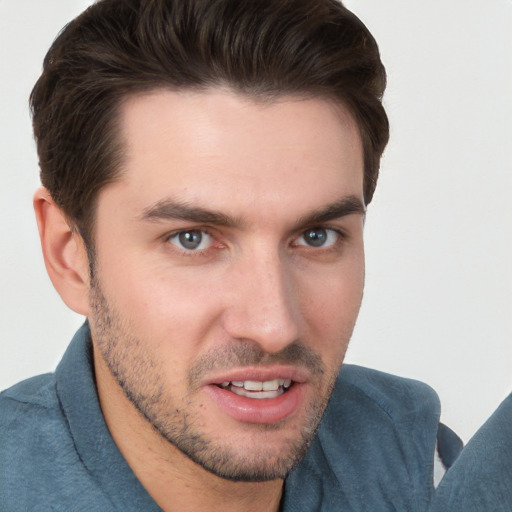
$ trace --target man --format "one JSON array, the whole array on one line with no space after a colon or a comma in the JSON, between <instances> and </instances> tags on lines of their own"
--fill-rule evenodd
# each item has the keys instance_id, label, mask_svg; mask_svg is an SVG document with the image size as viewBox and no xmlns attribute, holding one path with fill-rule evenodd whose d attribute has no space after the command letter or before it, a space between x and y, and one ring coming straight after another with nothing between
<instances>
[{"instance_id":1,"label":"man","mask_svg":"<svg viewBox=\"0 0 512 512\"><path fill-rule=\"evenodd\" d=\"M285 510L425 510L432 495L432 464L440 411L436 395L424 385L356 367L340 368L361 302L364 277L363 223L376 185L380 159L388 138L388 123L381 102L386 77L374 39L361 22L335 0L217 0L101 0L68 25L51 47L31 100L43 187L35 193L34 204L46 266L55 288L69 307L87 317L55 373L23 382L2 393L0 426L2 467L0 500L5 510Z\"/></svg>"}]
</instances>

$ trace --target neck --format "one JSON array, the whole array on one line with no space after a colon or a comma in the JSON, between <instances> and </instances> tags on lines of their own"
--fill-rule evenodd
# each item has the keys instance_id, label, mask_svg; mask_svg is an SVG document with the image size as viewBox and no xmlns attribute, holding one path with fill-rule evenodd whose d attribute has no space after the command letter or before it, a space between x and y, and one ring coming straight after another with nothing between
<instances>
[{"instance_id":1,"label":"neck","mask_svg":"<svg viewBox=\"0 0 512 512\"><path fill-rule=\"evenodd\" d=\"M234 482L219 477L209 472L191 460L165 439L161 437L126 397L95 349L94 354L94 363L96 374L96 382L100 403L105 420L114 441L138 479L159 506L166 512L189 510L208 510L212 512L278 512L281 498L283 483L282 479L265 482Z\"/></svg>"}]
</instances>

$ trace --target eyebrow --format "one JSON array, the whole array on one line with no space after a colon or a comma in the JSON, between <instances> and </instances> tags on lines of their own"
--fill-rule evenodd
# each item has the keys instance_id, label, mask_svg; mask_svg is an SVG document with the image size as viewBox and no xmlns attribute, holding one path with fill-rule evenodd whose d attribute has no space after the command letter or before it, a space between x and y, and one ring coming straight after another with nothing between
<instances>
[{"instance_id":1,"label":"eyebrow","mask_svg":"<svg viewBox=\"0 0 512 512\"><path fill-rule=\"evenodd\" d=\"M227 227L241 227L244 223L239 219L221 212L206 209L198 206L194 206L187 203L175 201L171 199L164 199L144 209L140 219L148 221L173 220L181 220Z\"/></svg>"},{"instance_id":2,"label":"eyebrow","mask_svg":"<svg viewBox=\"0 0 512 512\"><path fill-rule=\"evenodd\" d=\"M314 211L303 217L299 218L296 224L298 227L319 224L354 214L365 216L366 212L366 208L362 201L356 196L351 195L329 204L324 207Z\"/></svg>"},{"instance_id":3,"label":"eyebrow","mask_svg":"<svg viewBox=\"0 0 512 512\"><path fill-rule=\"evenodd\" d=\"M240 218L234 217L218 211L206 209L201 207L182 202L178 202L171 199L164 199L144 209L140 219L144 221L157 222L163 220L180 220L226 227L234 227L239 228L244 227L245 223ZM365 215L366 209L361 200L355 196L348 196L329 204L298 219L295 224L296 228L318 224L353 214Z\"/></svg>"}]
</instances>

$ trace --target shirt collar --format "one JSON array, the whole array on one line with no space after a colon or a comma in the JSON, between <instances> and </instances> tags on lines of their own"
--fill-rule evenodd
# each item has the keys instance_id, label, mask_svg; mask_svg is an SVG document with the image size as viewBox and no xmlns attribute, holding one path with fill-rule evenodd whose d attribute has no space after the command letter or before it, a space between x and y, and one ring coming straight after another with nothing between
<instances>
[{"instance_id":1,"label":"shirt collar","mask_svg":"<svg viewBox=\"0 0 512 512\"><path fill-rule=\"evenodd\" d=\"M89 326L87 321L76 333L56 371L57 392L63 412L68 422L78 455L92 477L111 500L117 510L143 510L149 512L155 512L161 510L139 481L117 447L110 434L101 411L96 389L92 356L92 345Z\"/></svg>"}]
</instances>

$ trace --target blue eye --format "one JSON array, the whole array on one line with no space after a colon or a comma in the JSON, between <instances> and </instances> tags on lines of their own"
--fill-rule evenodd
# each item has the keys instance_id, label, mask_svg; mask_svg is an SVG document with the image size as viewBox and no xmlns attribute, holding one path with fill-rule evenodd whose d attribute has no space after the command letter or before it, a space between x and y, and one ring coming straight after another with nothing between
<instances>
[{"instance_id":1,"label":"blue eye","mask_svg":"<svg viewBox=\"0 0 512 512\"><path fill-rule=\"evenodd\" d=\"M328 247L334 245L338 239L340 235L335 230L320 227L316 227L304 231L297 241L296 243L297 245L313 247Z\"/></svg>"},{"instance_id":2,"label":"blue eye","mask_svg":"<svg viewBox=\"0 0 512 512\"><path fill-rule=\"evenodd\" d=\"M196 229L189 230L184 230L176 233L169 238L169 241L174 245L180 248L189 251L205 250L209 248L213 242L212 237L202 230Z\"/></svg>"}]
</instances>

